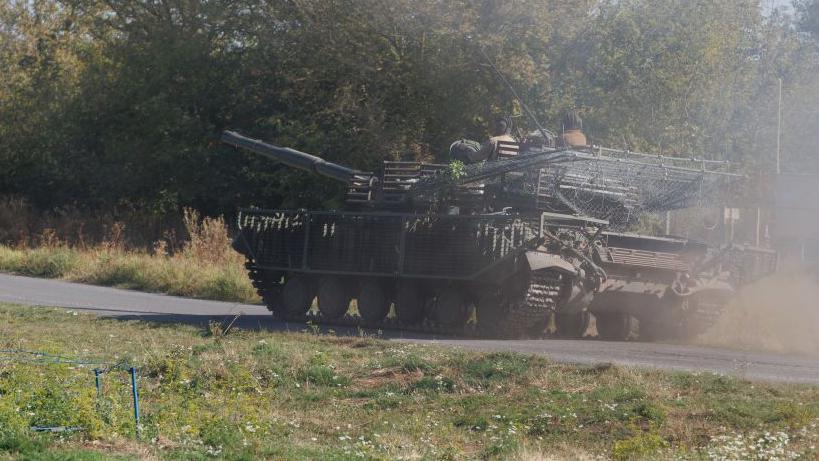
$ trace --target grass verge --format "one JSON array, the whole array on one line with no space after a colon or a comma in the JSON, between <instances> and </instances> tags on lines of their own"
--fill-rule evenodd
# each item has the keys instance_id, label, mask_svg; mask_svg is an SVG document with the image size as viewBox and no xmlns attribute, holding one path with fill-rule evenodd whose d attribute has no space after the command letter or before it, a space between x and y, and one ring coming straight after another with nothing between
<instances>
[{"instance_id":1,"label":"grass verge","mask_svg":"<svg viewBox=\"0 0 819 461\"><path fill-rule=\"evenodd\" d=\"M133 363L139 367L143 417L143 440L135 440L126 375L105 375L102 399L96 399L92 374L87 367L63 365L46 366L12 362L0 355L0 459L192 459L611 459L817 459L819 388L803 385L756 383L719 375L645 371L613 366L584 367L553 363L544 358L507 353L473 353L366 338L339 337L300 333L232 331L221 335L220 330L101 319L64 310L0 305L0 349L15 348ZM72 435L33 435L27 428L37 424L83 426L86 430Z\"/></svg>"},{"instance_id":2,"label":"grass verge","mask_svg":"<svg viewBox=\"0 0 819 461\"><path fill-rule=\"evenodd\" d=\"M230 248L228 233L222 220L209 218L202 220L192 211L187 211L184 220L190 240L172 254L168 253L166 242L160 240L151 251L126 249L120 238L121 230L99 245L91 246L71 246L52 236L37 248L0 246L0 272L4 272L37 277L56 278L79 282L206 299L241 302L260 302L244 268L244 258Z\"/></svg>"}]
</instances>

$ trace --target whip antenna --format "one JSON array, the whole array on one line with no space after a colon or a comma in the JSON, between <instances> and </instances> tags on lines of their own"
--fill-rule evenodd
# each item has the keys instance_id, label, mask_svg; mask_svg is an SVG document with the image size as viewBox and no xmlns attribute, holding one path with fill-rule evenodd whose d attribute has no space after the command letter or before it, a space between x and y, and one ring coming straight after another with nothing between
<instances>
[{"instance_id":1,"label":"whip antenna","mask_svg":"<svg viewBox=\"0 0 819 461\"><path fill-rule=\"evenodd\" d=\"M482 47L478 48L483 57L511 93L521 106L521 107L537 128L544 137L544 141L550 138L549 132L540 124L535 116L519 95L511 83L500 70L487 54Z\"/></svg>"}]
</instances>

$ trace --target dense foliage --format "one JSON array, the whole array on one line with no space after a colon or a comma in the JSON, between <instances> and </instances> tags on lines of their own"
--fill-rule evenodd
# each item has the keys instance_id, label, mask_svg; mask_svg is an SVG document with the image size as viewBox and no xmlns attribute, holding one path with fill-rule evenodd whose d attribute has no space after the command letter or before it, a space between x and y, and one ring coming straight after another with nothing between
<instances>
[{"instance_id":1,"label":"dense foliage","mask_svg":"<svg viewBox=\"0 0 819 461\"><path fill-rule=\"evenodd\" d=\"M556 129L565 109L579 106L593 141L616 146L729 158L748 168L773 168L778 80L784 83L783 150L787 168L803 170L814 149L819 95L817 46L819 13L816 0L798 0L793 15L779 11L763 12L759 0L522 0L513 2L486 0L6 0L0 6L0 195L21 195L43 209L69 205L99 209L136 209L162 213L190 205L208 214L229 212L239 205L288 206L333 206L341 196L340 186L219 145L218 134L227 127L365 169L374 169L383 157L446 160L448 143L460 137L482 138L492 114L521 112L480 56L481 47L494 58L544 123Z\"/></svg>"}]
</instances>

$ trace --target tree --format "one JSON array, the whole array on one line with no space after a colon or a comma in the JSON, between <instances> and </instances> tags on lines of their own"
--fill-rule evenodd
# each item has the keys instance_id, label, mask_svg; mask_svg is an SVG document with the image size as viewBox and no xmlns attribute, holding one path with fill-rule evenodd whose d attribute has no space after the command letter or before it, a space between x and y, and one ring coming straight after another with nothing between
<instances>
[{"instance_id":1,"label":"tree","mask_svg":"<svg viewBox=\"0 0 819 461\"><path fill-rule=\"evenodd\" d=\"M493 114L514 113L522 130L535 128L481 57L481 49L494 60L543 123L557 129L565 109L580 107L592 141L672 154L710 155L740 161L749 168L767 167L776 138L771 132L778 78L784 78L790 99L811 87L817 64L816 48L795 31L791 19L783 15L762 16L758 1L588 0L455 0L143 0L13 0L0 5L0 154L0 194L20 194L46 208L70 204L99 209L129 208L164 213L191 205L208 214L227 213L242 205L326 207L339 206L344 187L220 145L219 133L227 127L365 170L375 170L384 158L447 161L449 143L458 138L482 139ZM813 2L805 1L798 24L808 32ZM788 152L807 152L807 142L798 145L786 140ZM805 130L807 126L789 118L788 130Z\"/></svg>"},{"instance_id":2,"label":"tree","mask_svg":"<svg viewBox=\"0 0 819 461\"><path fill-rule=\"evenodd\" d=\"M801 30L811 35L816 39L819 39L819 1L815 0L794 0L794 6L798 19L798 24Z\"/></svg>"}]
</instances>

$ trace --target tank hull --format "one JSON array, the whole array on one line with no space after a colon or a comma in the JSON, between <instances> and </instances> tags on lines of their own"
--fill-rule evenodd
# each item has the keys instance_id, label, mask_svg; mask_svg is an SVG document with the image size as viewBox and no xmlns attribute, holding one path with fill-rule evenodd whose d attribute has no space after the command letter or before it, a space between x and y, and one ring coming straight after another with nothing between
<instances>
[{"instance_id":1,"label":"tank hull","mask_svg":"<svg viewBox=\"0 0 819 461\"><path fill-rule=\"evenodd\" d=\"M608 233L604 233L596 250L596 255L608 277L594 297L588 309L598 319L598 332L602 338L619 340L639 338L645 340L684 339L704 333L719 317L732 298L737 288L773 271L776 265L776 252L757 249L739 248L713 249L702 243L680 238ZM610 329L603 323L611 323L616 325Z\"/></svg>"},{"instance_id":2,"label":"tank hull","mask_svg":"<svg viewBox=\"0 0 819 461\"><path fill-rule=\"evenodd\" d=\"M461 216L347 212L318 212L299 210L251 210L241 210L234 248L246 256L248 270L255 286L273 314L286 320L313 320L320 323L347 324L378 328L386 327L434 332L473 333L491 336L540 336L548 324L550 316L577 298L581 263L547 249L543 231L544 221L502 214Z\"/></svg>"}]
</instances>

